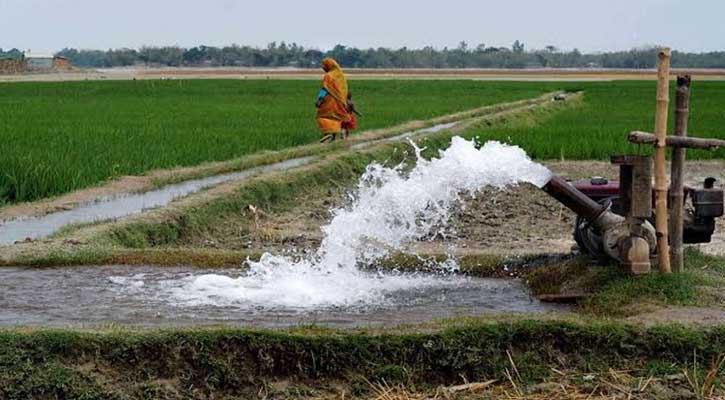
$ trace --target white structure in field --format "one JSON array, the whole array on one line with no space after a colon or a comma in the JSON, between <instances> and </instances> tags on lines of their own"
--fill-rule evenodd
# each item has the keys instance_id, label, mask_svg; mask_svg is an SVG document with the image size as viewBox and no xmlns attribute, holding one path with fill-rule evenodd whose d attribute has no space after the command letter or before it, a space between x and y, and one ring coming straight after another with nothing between
<instances>
[{"instance_id":1,"label":"white structure in field","mask_svg":"<svg viewBox=\"0 0 725 400\"><path fill-rule=\"evenodd\" d=\"M23 55L29 69L44 70L57 69L70 69L70 62L66 57L56 56L50 53L35 53L28 51Z\"/></svg>"}]
</instances>

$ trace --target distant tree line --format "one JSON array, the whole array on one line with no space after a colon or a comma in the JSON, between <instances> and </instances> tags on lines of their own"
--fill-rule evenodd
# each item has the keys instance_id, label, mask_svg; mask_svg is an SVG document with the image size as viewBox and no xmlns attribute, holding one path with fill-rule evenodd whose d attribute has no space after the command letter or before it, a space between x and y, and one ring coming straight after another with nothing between
<instances>
[{"instance_id":1,"label":"distant tree line","mask_svg":"<svg viewBox=\"0 0 725 400\"><path fill-rule=\"evenodd\" d=\"M0 48L0 59L19 59L23 58L23 52L15 48L5 51L4 52L2 48Z\"/></svg>"},{"instance_id":2,"label":"distant tree line","mask_svg":"<svg viewBox=\"0 0 725 400\"><path fill-rule=\"evenodd\" d=\"M66 48L56 54L70 59L74 65L82 67L109 67L143 65L154 66L229 66L252 67L291 67L310 68L317 67L323 58L329 56L336 58L344 67L361 68L609 68L654 68L656 60L656 47L641 48L624 51L593 53L583 53L576 49L564 51L552 46L547 46L543 49L527 50L524 44L517 40L509 47L497 47L480 44L472 48L465 42L460 42L457 47L438 49L431 47L412 49L405 47L397 49L383 48L362 49L338 45L327 51L305 48L295 43L290 44L273 42L265 48L235 45L222 47L200 46L185 48L175 46L157 47L144 47L137 49L82 50ZM705 68L725 68L725 51L701 53L692 53L673 51L672 63L674 67ZM23 54L16 49L4 52L0 48L0 57L17 57Z\"/></svg>"}]
</instances>

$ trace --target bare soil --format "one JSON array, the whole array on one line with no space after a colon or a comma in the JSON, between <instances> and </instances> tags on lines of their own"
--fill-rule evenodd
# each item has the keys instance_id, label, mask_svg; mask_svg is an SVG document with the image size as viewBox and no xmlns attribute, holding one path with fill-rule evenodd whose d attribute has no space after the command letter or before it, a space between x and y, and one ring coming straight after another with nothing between
<instances>
[{"instance_id":1,"label":"bare soil","mask_svg":"<svg viewBox=\"0 0 725 400\"><path fill-rule=\"evenodd\" d=\"M669 306L665 307L659 306L627 318L627 321L642 324L649 326L670 323L673 321L689 325L700 325L704 326L717 325L722 325L725 320L725 309L709 307L685 307Z\"/></svg>"},{"instance_id":2,"label":"bare soil","mask_svg":"<svg viewBox=\"0 0 725 400\"><path fill-rule=\"evenodd\" d=\"M0 82L25 81L113 80L152 79L318 79L321 73L318 69L278 68L182 67L178 68L166 67L159 68L149 67L94 69L79 69L68 72L64 72L0 75ZM365 69L347 68L346 73L353 78L372 79L424 79L428 78L443 79L527 80L550 81L585 81L635 79L656 79L656 71L649 69L471 69ZM689 73L697 80L718 80L725 79L725 70L721 69L673 69L671 73L673 78L679 73Z\"/></svg>"}]
</instances>

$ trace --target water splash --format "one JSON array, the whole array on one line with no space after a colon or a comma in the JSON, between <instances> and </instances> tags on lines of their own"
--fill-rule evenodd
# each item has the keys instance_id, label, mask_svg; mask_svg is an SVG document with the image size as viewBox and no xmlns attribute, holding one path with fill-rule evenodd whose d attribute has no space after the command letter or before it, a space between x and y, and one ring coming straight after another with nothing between
<instances>
[{"instance_id":1,"label":"water splash","mask_svg":"<svg viewBox=\"0 0 725 400\"><path fill-rule=\"evenodd\" d=\"M390 168L378 163L370 164L360 179L350 206L333 210L333 217L330 223L322 227L324 238L318 251L310 256L297 259L266 253L257 261L247 261L249 272L239 277L211 274L188 277L182 286L177 282L168 282L168 294L182 303L191 305L210 304L302 310L328 307L373 306L384 305L393 293L401 291L423 291L433 288L457 287L466 284L466 277L374 272L358 268L372 265L392 252L405 250L405 246L428 235L435 229L447 225L452 208L465 196L472 196L485 187L503 188L525 182L541 187L551 178L550 170L534 162L518 147L491 141L478 148L475 142L454 136L448 149L439 152L439 157L428 160L421 157L421 149L414 145L417 163L407 174L403 165Z\"/></svg>"},{"instance_id":2,"label":"water splash","mask_svg":"<svg viewBox=\"0 0 725 400\"><path fill-rule=\"evenodd\" d=\"M333 210L334 217L328 225L323 227L324 238L318 253L319 264L323 266L348 268L360 263L371 264L388 254L392 250L402 250L404 245L427 235L435 228L446 224L454 204L458 203L462 195L473 195L484 187L504 188L525 181L541 187L549 181L551 173L548 169L532 161L521 148L491 141L477 149L474 141L468 141L460 137L454 137L449 147L440 153L438 158L427 160L421 157L421 149L414 145L417 165L406 176L402 165L391 169L377 163L370 164L359 181L352 207Z\"/></svg>"}]
</instances>

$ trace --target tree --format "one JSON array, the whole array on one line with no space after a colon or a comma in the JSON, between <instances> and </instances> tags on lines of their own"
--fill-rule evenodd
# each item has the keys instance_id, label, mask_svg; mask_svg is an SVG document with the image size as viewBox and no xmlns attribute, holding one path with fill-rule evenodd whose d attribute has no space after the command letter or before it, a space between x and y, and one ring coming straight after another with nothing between
<instances>
[{"instance_id":1,"label":"tree","mask_svg":"<svg viewBox=\"0 0 725 400\"><path fill-rule=\"evenodd\" d=\"M182 57L184 64L191 64L191 65L204 63L202 62L207 61L211 61L207 51L206 50L206 46L201 46L197 47L194 47L185 51Z\"/></svg>"},{"instance_id":2,"label":"tree","mask_svg":"<svg viewBox=\"0 0 725 400\"><path fill-rule=\"evenodd\" d=\"M455 49L438 49L428 46L417 50L405 47L396 49L382 48L361 49L340 44L326 52L316 49L307 49L295 43L272 42L264 48L236 45L218 47L202 45L186 49L177 46L110 49L106 51L66 48L55 54L67 57L75 65L82 67L109 67L133 65L139 63L164 66L195 65L266 67L288 66L292 65L305 68L316 68L325 56L335 57L344 67L384 68L388 67L409 68L415 67L420 68L472 67L491 68L501 67L522 68L529 66L562 67L577 67L598 66L610 68L650 68L654 66L657 49L652 47L637 48L626 51L584 54L577 49L563 51L550 44L541 50L527 51L522 41L516 40L511 47L486 46L481 42L472 51L465 41L461 41ZM702 53L673 52L672 66L676 67L707 68L725 68L725 51ZM0 49L0 58L23 58L23 53L17 49L5 50Z\"/></svg>"},{"instance_id":3,"label":"tree","mask_svg":"<svg viewBox=\"0 0 725 400\"><path fill-rule=\"evenodd\" d=\"M106 53L104 63L106 67L119 66L128 66L133 65L139 62L139 57L137 51L133 49L123 48L124 49L112 50L108 50Z\"/></svg>"},{"instance_id":4,"label":"tree","mask_svg":"<svg viewBox=\"0 0 725 400\"><path fill-rule=\"evenodd\" d=\"M3 51L0 47L0 59L14 59L18 60L23 58L24 54L19 50L17 48L13 48L7 51Z\"/></svg>"},{"instance_id":5,"label":"tree","mask_svg":"<svg viewBox=\"0 0 725 400\"><path fill-rule=\"evenodd\" d=\"M525 47L523 43L518 40L517 40L513 43L512 47L512 51L515 53L524 53L525 49Z\"/></svg>"}]
</instances>

